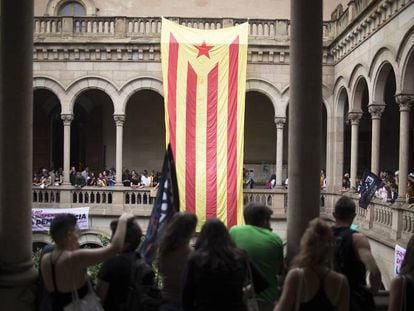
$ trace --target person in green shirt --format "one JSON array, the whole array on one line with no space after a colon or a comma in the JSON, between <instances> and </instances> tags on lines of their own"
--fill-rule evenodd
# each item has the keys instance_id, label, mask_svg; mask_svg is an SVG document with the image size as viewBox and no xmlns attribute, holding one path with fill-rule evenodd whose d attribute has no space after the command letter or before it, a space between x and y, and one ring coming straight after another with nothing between
<instances>
[{"instance_id":1,"label":"person in green shirt","mask_svg":"<svg viewBox=\"0 0 414 311\"><path fill-rule=\"evenodd\" d=\"M273 212L270 208L264 205L255 203L251 203L244 208L244 218L246 225L235 226L230 229L230 234L233 238L237 246L247 252L252 262L262 273L269 285L265 290L257 294L257 298L260 311L272 311L280 295L280 291L278 279L278 275L282 274L284 266L283 251L283 243L280 237L272 231L270 224L270 218Z\"/></svg>"}]
</instances>

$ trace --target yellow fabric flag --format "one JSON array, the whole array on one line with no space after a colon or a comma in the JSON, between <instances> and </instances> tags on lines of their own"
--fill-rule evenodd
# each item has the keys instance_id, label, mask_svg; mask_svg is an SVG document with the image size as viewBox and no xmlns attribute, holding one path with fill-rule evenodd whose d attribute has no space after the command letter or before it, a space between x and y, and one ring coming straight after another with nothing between
<instances>
[{"instance_id":1,"label":"yellow fabric flag","mask_svg":"<svg viewBox=\"0 0 414 311\"><path fill-rule=\"evenodd\" d=\"M176 166L180 203L180 209L196 213L200 226L209 218L219 218L229 227L243 223L243 178L242 174L244 145L244 125L248 32L248 23L217 30L203 30L185 27L163 18L162 22L161 51L165 106L166 144L170 143Z\"/></svg>"}]
</instances>

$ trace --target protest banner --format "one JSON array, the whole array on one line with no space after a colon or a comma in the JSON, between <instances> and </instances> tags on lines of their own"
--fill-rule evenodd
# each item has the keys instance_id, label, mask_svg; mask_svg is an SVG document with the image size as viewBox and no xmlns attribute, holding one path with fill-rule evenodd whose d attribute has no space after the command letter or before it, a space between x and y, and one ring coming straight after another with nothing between
<instances>
[{"instance_id":1,"label":"protest banner","mask_svg":"<svg viewBox=\"0 0 414 311\"><path fill-rule=\"evenodd\" d=\"M403 261L406 251L406 249L402 247L397 244L395 247L394 262L394 276L398 276L400 272L401 265Z\"/></svg>"},{"instance_id":2,"label":"protest banner","mask_svg":"<svg viewBox=\"0 0 414 311\"><path fill-rule=\"evenodd\" d=\"M89 223L88 219L89 211L89 207L81 207L79 208L56 209L48 208L32 208L32 231L49 231L50 224L54 217L59 214L64 214L66 213L75 215L79 229L84 230L89 229Z\"/></svg>"}]
</instances>

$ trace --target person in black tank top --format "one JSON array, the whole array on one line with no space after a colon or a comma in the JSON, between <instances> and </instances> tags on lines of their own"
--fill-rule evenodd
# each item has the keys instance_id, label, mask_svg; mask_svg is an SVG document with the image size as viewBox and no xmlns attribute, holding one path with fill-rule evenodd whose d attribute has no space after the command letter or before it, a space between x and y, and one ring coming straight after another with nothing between
<instances>
[{"instance_id":1,"label":"person in black tank top","mask_svg":"<svg viewBox=\"0 0 414 311\"><path fill-rule=\"evenodd\" d=\"M351 198L344 196L336 202L333 215L335 219L335 225L332 229L335 237L335 271L342 273L347 277L350 287L350 311L372 311L376 310L375 303L373 297L378 291L381 286L381 273L371 252L369 242L367 238L359 232L349 229L356 215L356 207L354 202ZM369 287L366 283L366 278L367 270L369 273Z\"/></svg>"},{"instance_id":2,"label":"person in black tank top","mask_svg":"<svg viewBox=\"0 0 414 311\"><path fill-rule=\"evenodd\" d=\"M330 270L326 270L326 272L319 279L319 285L318 289L316 293L309 301L303 302L300 305L299 310L302 311L310 311L317 310L332 311L336 309L332 302L331 302L327 296L324 288L325 286L325 279L328 274L329 274ZM316 270L315 273L317 273Z\"/></svg>"},{"instance_id":3,"label":"person in black tank top","mask_svg":"<svg viewBox=\"0 0 414 311\"><path fill-rule=\"evenodd\" d=\"M79 298L83 298L89 291L89 278L87 274L87 267L97 264L113 256L123 248L127 221L134 215L125 213L119 217L119 224L111 242L107 247L92 249L81 249L79 243L80 231L77 225L77 220L75 216L71 214L59 214L52 220L50 228L50 234L55 244L53 251L44 255L41 260L40 265L43 283L46 289L50 294L52 302L52 310L56 311L60 311L72 301L72 291L77 290Z\"/></svg>"},{"instance_id":4,"label":"person in black tank top","mask_svg":"<svg viewBox=\"0 0 414 311\"><path fill-rule=\"evenodd\" d=\"M332 270L333 264L333 246L334 240L332 231L325 221L320 218L315 218L310 222L308 227L302 237L299 251L293 260L292 264L292 268L288 273L285 281L283 287L282 295L274 311L297 310L305 311L310 310L324 310L328 311L332 310L345 311L349 311L349 286L346 277Z\"/></svg>"}]
</instances>

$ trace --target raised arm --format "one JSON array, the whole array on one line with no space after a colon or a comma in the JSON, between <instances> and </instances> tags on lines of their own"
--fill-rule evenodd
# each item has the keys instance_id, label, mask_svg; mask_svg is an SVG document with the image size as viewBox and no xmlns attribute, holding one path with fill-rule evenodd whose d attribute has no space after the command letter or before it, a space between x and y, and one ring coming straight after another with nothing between
<instances>
[{"instance_id":1,"label":"raised arm","mask_svg":"<svg viewBox=\"0 0 414 311\"><path fill-rule=\"evenodd\" d=\"M93 249L81 249L74 251L72 255L72 259L79 267L84 268L91 266L104 261L109 258L113 256L121 251L123 247L125 238L127 221L134 216L129 213L123 213L119 218L118 225L115 233L110 244L105 247Z\"/></svg>"},{"instance_id":2,"label":"raised arm","mask_svg":"<svg viewBox=\"0 0 414 311\"><path fill-rule=\"evenodd\" d=\"M375 260L372 254L368 239L363 235L359 233L355 233L353 236L353 242L355 250L358 255L360 259L364 264L366 268L369 272L369 277L370 289L373 294L377 293L381 286L381 273Z\"/></svg>"}]
</instances>

